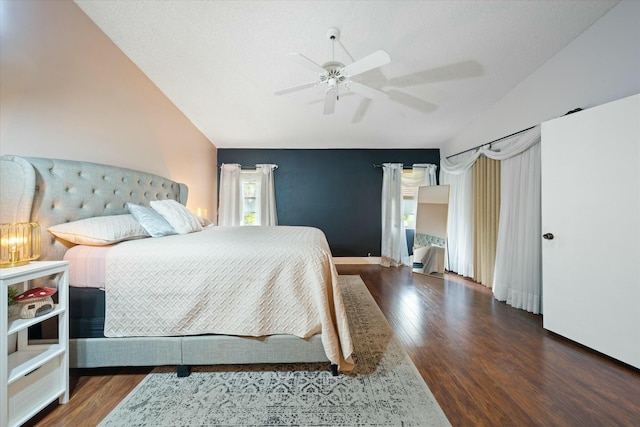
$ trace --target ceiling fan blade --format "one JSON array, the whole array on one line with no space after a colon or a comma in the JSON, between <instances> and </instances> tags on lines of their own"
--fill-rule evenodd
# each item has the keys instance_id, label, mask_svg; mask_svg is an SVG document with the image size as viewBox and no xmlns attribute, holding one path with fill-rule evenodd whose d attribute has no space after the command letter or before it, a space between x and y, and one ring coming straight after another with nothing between
<instances>
[{"instance_id":1,"label":"ceiling fan blade","mask_svg":"<svg viewBox=\"0 0 640 427\"><path fill-rule=\"evenodd\" d=\"M332 91L328 91L325 96L325 100L323 114L327 115L329 114L333 114L335 110L335 105L337 98L337 94Z\"/></svg>"},{"instance_id":2,"label":"ceiling fan blade","mask_svg":"<svg viewBox=\"0 0 640 427\"><path fill-rule=\"evenodd\" d=\"M316 63L303 55L299 53L289 53L288 56L290 59L311 70L317 73L323 74L327 71Z\"/></svg>"},{"instance_id":3,"label":"ceiling fan blade","mask_svg":"<svg viewBox=\"0 0 640 427\"><path fill-rule=\"evenodd\" d=\"M284 89L274 92L275 95L282 95L301 90L313 87L317 85L317 82L309 82L311 83L307 83L300 85Z\"/></svg>"},{"instance_id":4,"label":"ceiling fan blade","mask_svg":"<svg viewBox=\"0 0 640 427\"><path fill-rule=\"evenodd\" d=\"M390 56L383 50L379 50L346 66L340 70L340 74L344 75L348 77L357 75L386 64L390 62Z\"/></svg>"},{"instance_id":5,"label":"ceiling fan blade","mask_svg":"<svg viewBox=\"0 0 640 427\"><path fill-rule=\"evenodd\" d=\"M350 90L358 94L366 97L372 99L376 100L387 99L388 95L385 93L362 84L354 81L350 81L346 87Z\"/></svg>"}]
</instances>

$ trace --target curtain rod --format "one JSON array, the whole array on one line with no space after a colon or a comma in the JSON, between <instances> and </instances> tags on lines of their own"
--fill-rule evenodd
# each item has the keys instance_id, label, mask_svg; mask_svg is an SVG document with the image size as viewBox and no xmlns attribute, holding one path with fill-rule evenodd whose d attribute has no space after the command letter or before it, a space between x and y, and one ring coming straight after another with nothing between
<instances>
[{"instance_id":1,"label":"curtain rod","mask_svg":"<svg viewBox=\"0 0 640 427\"><path fill-rule=\"evenodd\" d=\"M490 145L497 142L519 134L527 131L534 128L536 125L524 129L511 134L494 140L486 143L481 144L476 146L460 152L446 157L448 159L455 156L477 149L487 145ZM582 108L576 108L564 114L564 116L577 112L582 111Z\"/></svg>"},{"instance_id":2,"label":"curtain rod","mask_svg":"<svg viewBox=\"0 0 640 427\"><path fill-rule=\"evenodd\" d=\"M403 170L411 170L413 169L413 165L406 165L408 166L403 165ZM375 162L372 166L374 167L372 168L382 168L383 165L381 164L375 164ZM437 167L439 166L435 165L433 165ZM388 162L391 163L395 163L393 162ZM401 162L396 162L399 163Z\"/></svg>"},{"instance_id":3,"label":"curtain rod","mask_svg":"<svg viewBox=\"0 0 640 427\"><path fill-rule=\"evenodd\" d=\"M243 170L256 170L258 169L254 166L244 166L240 165L240 169ZM274 165L274 169L278 169L279 168L278 165ZM220 168L224 164L218 164L217 167Z\"/></svg>"},{"instance_id":4,"label":"curtain rod","mask_svg":"<svg viewBox=\"0 0 640 427\"><path fill-rule=\"evenodd\" d=\"M373 167L374 168L382 168L383 165L381 164L375 164L374 162ZM403 164L403 170L408 169L412 169L412 166L404 166ZM394 162L390 162L388 163L392 163Z\"/></svg>"},{"instance_id":5,"label":"curtain rod","mask_svg":"<svg viewBox=\"0 0 640 427\"><path fill-rule=\"evenodd\" d=\"M240 169L243 170L256 170L256 168L255 167L245 166L240 166ZM218 168L221 168L222 165L218 165Z\"/></svg>"},{"instance_id":6,"label":"curtain rod","mask_svg":"<svg viewBox=\"0 0 640 427\"><path fill-rule=\"evenodd\" d=\"M527 131L535 127L535 125L525 129L515 132L511 134L494 140L486 143L481 144L476 146L460 152L446 157L448 159L455 156L474 150L478 149L484 146L489 145L516 135Z\"/></svg>"}]
</instances>

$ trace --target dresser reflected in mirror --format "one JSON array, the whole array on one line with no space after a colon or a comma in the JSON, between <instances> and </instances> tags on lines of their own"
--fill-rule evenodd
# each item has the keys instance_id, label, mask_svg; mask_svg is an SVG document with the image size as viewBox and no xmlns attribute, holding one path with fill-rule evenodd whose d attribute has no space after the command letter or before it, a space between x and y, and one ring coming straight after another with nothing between
<instances>
[{"instance_id":1,"label":"dresser reflected in mirror","mask_svg":"<svg viewBox=\"0 0 640 427\"><path fill-rule=\"evenodd\" d=\"M413 251L413 272L422 274L426 274L442 278L445 271L448 205L449 201L449 185L439 185L437 186L425 186L419 187L416 214L416 221Z\"/></svg>"}]
</instances>

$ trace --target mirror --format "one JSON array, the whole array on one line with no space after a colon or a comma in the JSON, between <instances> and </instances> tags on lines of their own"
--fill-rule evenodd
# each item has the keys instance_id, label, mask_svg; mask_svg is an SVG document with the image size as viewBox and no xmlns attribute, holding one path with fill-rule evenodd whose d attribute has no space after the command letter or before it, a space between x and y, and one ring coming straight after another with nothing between
<instances>
[{"instance_id":1,"label":"mirror","mask_svg":"<svg viewBox=\"0 0 640 427\"><path fill-rule=\"evenodd\" d=\"M417 204L415 233L413 249L413 272L440 277L444 277L445 266L449 189L449 185L440 185L436 186L425 186L419 187Z\"/></svg>"}]
</instances>

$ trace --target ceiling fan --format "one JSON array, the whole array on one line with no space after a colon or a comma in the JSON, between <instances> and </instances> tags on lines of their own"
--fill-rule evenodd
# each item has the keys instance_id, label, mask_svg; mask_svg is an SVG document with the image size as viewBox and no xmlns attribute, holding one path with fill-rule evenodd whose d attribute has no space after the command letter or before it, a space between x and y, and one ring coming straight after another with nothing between
<instances>
[{"instance_id":1,"label":"ceiling fan","mask_svg":"<svg viewBox=\"0 0 640 427\"><path fill-rule=\"evenodd\" d=\"M351 77L384 65L390 62L390 56L383 50L379 50L346 66L332 57L332 61L320 65L299 53L289 53L288 57L301 65L318 74L316 81L311 82L276 91L274 95L281 95L318 86L326 86L323 114L332 114L335 110L335 104L339 97L342 88L371 99L385 99L389 96L385 93L360 83L353 81ZM334 27L330 27L326 35L332 42L332 49L335 50L335 42L340 40L340 31Z\"/></svg>"}]
</instances>

